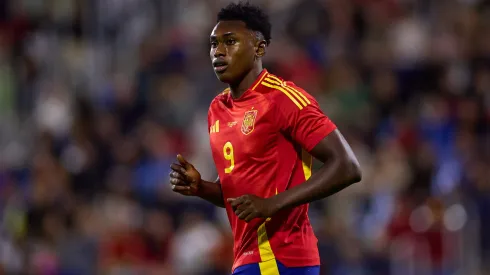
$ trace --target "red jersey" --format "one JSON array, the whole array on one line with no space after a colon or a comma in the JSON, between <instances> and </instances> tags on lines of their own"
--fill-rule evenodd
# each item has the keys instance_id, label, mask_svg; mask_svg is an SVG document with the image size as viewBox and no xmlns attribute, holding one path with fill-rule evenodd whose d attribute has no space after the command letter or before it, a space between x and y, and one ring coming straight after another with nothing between
<instances>
[{"instance_id":1,"label":"red jersey","mask_svg":"<svg viewBox=\"0 0 490 275\"><path fill-rule=\"evenodd\" d=\"M308 218L308 204L279 212L269 219L255 219L247 223L239 219L225 199L250 194L265 198L269 197L303 183L311 176L312 157L308 153L324 138L337 128L323 113L314 98L292 82L288 82L263 70L253 85L239 99L233 99L228 89L216 97L210 105L208 116L211 149L219 176L227 213L234 236L234 260L233 269L244 264L263 262L276 259L287 267L312 266L320 264L316 238Z\"/></svg>"}]
</instances>

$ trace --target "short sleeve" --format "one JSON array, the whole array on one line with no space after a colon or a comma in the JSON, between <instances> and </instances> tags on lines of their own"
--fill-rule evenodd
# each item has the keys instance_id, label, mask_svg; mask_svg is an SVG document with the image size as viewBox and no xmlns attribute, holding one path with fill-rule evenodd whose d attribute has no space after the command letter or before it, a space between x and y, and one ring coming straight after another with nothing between
<instances>
[{"instance_id":1,"label":"short sleeve","mask_svg":"<svg viewBox=\"0 0 490 275\"><path fill-rule=\"evenodd\" d=\"M335 124L323 113L315 99L300 88L295 86L290 86L284 89L277 96L275 101L278 121L281 131L288 135L296 142L301 145L304 150L310 151L324 138L337 128Z\"/></svg>"}]
</instances>

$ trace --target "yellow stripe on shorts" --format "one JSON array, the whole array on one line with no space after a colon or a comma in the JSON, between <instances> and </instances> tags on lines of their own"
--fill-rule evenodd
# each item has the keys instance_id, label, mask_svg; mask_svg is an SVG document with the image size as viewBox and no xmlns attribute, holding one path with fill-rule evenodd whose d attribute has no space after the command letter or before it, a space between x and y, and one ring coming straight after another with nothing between
<instances>
[{"instance_id":1,"label":"yellow stripe on shorts","mask_svg":"<svg viewBox=\"0 0 490 275\"><path fill-rule=\"evenodd\" d=\"M280 275L276 260L269 241L266 230L266 222L262 223L257 230L258 238L258 243L259 253L261 260L259 264L261 275Z\"/></svg>"}]
</instances>

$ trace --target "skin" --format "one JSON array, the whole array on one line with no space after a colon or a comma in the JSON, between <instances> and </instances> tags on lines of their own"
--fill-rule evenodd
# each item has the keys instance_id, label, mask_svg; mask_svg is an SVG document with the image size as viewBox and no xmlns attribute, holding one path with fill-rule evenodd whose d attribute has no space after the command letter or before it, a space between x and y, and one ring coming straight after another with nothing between
<instances>
[{"instance_id":1,"label":"skin","mask_svg":"<svg viewBox=\"0 0 490 275\"><path fill-rule=\"evenodd\" d=\"M173 191L188 196L198 196L220 207L225 207L225 203L229 203L238 217L247 222L255 218L269 218L279 211L322 199L336 193L350 185L361 180L360 166L351 148L339 131L335 130L321 141L310 151L311 155L323 162L322 166L307 182L268 198L263 198L250 194L224 200L219 179L214 182L202 180L200 174L195 167L184 159L181 155L177 155L178 162L171 165L170 181ZM238 98L252 85L263 68L261 58L265 55L267 43L261 36L248 29L242 21L222 21L217 24L210 35L211 48L210 55L212 61L218 60L226 62L228 66L224 72L216 72L218 79L230 86L232 98Z\"/></svg>"},{"instance_id":2,"label":"skin","mask_svg":"<svg viewBox=\"0 0 490 275\"><path fill-rule=\"evenodd\" d=\"M261 36L257 36L255 32L249 30L244 22L238 21L222 21L217 24L210 35L210 57L213 62L221 60L228 64L228 67L224 73L215 72L219 80L229 85L233 98L239 98L254 82L263 69L261 58L265 55L267 42Z\"/></svg>"}]
</instances>

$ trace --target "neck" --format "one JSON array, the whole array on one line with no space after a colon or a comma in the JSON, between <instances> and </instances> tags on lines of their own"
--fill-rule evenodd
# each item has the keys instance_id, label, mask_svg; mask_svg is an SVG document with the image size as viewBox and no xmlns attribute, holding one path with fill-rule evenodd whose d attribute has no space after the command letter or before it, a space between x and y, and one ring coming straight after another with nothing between
<instances>
[{"instance_id":1,"label":"neck","mask_svg":"<svg viewBox=\"0 0 490 275\"><path fill-rule=\"evenodd\" d=\"M234 99L237 99L241 97L245 92L256 80L259 74L262 72L263 68L261 62L257 62L251 70L236 84L229 84L230 88L231 94Z\"/></svg>"}]
</instances>

